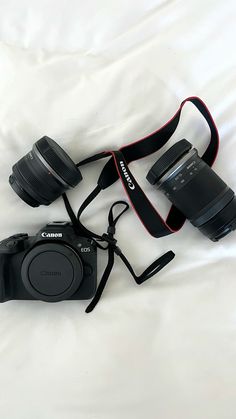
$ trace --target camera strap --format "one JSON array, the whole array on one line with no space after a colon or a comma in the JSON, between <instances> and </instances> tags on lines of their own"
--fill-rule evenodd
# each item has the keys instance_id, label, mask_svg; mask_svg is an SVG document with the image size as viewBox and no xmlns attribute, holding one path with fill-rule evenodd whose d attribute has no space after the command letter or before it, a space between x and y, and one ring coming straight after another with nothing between
<instances>
[{"instance_id":1,"label":"camera strap","mask_svg":"<svg viewBox=\"0 0 236 419\"><path fill-rule=\"evenodd\" d=\"M116 224L120 217L128 210L129 206L125 201L116 201L111 207L108 216L108 224L107 233L102 235L102 240L107 242L108 254L108 262L105 270L97 289L95 296L89 305L86 309L87 314L92 311L98 302L106 285L108 279L112 270L114 263L114 258L115 254L120 257L123 262L127 268L137 284L140 285L145 281L153 276L163 268L174 258L175 254L171 251L167 252L152 263L142 274L138 276L134 271L131 265L128 260L117 245L117 241L114 236L116 231ZM123 205L124 209L115 217L113 211L117 205Z\"/></svg>"},{"instance_id":2,"label":"camera strap","mask_svg":"<svg viewBox=\"0 0 236 419\"><path fill-rule=\"evenodd\" d=\"M108 279L114 264L114 258L115 254L119 256L135 280L137 284L140 284L154 275L170 262L175 256L173 252L169 251L155 261L139 276L136 275L131 265L118 246L115 237L116 223L124 212L130 207L125 201L117 201L111 206L108 217L108 227L107 232L101 236L85 227L80 219L83 212L102 190L107 188L120 179L127 195L134 210L149 233L156 238L162 237L173 233L179 230L184 223L186 218L173 204L165 221L153 206L129 169L128 165L133 161L138 160L156 152L166 144L173 134L178 126L183 106L188 102L193 103L205 119L210 129L210 140L205 152L201 158L211 167L217 155L219 144L219 137L217 128L211 115L205 103L199 97L189 97L182 102L179 108L172 118L163 126L159 129L151 134L133 143L124 146L117 150L106 151L98 153L78 163L77 166L79 167L104 158L111 157L102 170L95 188L82 204L76 217L66 195L62 194L66 208L74 227L78 234L82 234L95 240L98 247L104 250L108 250L108 262L94 298L86 309L87 313L92 311L98 302L106 285ZM114 217L113 211L116 205L124 205L125 207L118 216ZM103 247L100 242L105 242L107 247Z\"/></svg>"},{"instance_id":3,"label":"camera strap","mask_svg":"<svg viewBox=\"0 0 236 419\"><path fill-rule=\"evenodd\" d=\"M149 266L144 271L141 275L137 276L128 260L117 245L117 240L115 239L116 225L121 216L129 209L128 203L124 201L116 201L111 207L108 216L108 224L107 233L105 233L101 236L89 230L80 222L79 218L82 212L100 191L100 188L97 187L83 203L83 210L80 209L77 218L74 212L65 193L63 195L62 194L66 209L71 220L75 230L78 235L83 235L96 241L96 244L100 249L108 251L108 261L94 297L86 309L86 313L91 312L96 306L100 299L114 265L115 258L115 254L120 257L120 258L127 268L137 284L140 285L153 276L166 266L176 255L170 250L157 259ZM124 208L115 218L113 212L116 206L123 204ZM102 246L99 242L106 242L106 247Z\"/></svg>"},{"instance_id":4,"label":"camera strap","mask_svg":"<svg viewBox=\"0 0 236 419\"><path fill-rule=\"evenodd\" d=\"M123 146L118 151L104 151L93 156L78 163L77 166L81 166L109 156L111 157L104 167L98 179L96 192L107 188L120 179L127 195L134 210L147 231L153 236L157 238L171 234L178 231L183 225L186 219L184 215L174 206L172 205L165 221L153 206L129 169L128 165L133 161L146 157L162 148L168 141L175 131L179 123L182 110L184 106L187 102L191 102L199 111L205 119L210 129L210 141L204 153L201 157L209 166L212 166L217 155L219 144L219 136L218 131L212 116L206 105L200 98L193 96L184 100L175 114L168 122L156 131L141 139L130 144Z\"/></svg>"}]
</instances>

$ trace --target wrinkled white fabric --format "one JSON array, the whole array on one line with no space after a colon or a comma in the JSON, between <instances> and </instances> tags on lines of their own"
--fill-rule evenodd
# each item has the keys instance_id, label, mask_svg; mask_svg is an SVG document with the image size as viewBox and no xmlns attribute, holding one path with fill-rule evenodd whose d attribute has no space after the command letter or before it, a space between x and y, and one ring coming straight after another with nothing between
<instances>
[{"instance_id":1,"label":"wrinkled white fabric","mask_svg":"<svg viewBox=\"0 0 236 419\"><path fill-rule=\"evenodd\" d=\"M153 279L138 288L119 260L116 264L112 276L101 301L92 314L85 315L86 302L64 302L56 304L16 301L0 304L0 417L6 419L174 419L235 419L236 299L235 267L236 237L233 233L218 243L210 242L188 223L176 235L157 240L148 235L131 209L119 223L117 236L119 244L134 266L137 273L165 251L172 249L176 254L174 261ZM235 168L235 108L236 57L234 52L236 3L232 0L225 2L218 0L161 1L155 0L98 0L24 1L9 0L0 2L0 154L1 238L23 231L33 234L48 221L67 219L61 199L48 207L30 208L15 195L7 183L12 165L30 149L34 141L46 134L58 141L76 161L105 148L114 148L152 132L171 117L183 99L190 95L198 95L207 103L219 127L221 146L215 169L232 188L236 191ZM187 105L179 127L170 144L184 136L202 152L209 138L208 128L192 105ZM100 233L105 231L109 206L114 201L125 197L121 185L117 183L101 194L87 212L84 221ZM170 204L145 181L147 171L160 153L150 157L132 164L131 168L148 195L164 216ZM69 194L73 207L77 208L92 188L104 163L99 162L83 169L84 181ZM106 262L106 255L99 253L98 268L100 277Z\"/></svg>"}]
</instances>

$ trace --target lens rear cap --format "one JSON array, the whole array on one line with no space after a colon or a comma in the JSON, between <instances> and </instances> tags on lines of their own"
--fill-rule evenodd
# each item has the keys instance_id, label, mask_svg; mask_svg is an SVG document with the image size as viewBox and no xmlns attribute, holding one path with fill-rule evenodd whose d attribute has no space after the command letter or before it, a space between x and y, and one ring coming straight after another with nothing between
<instances>
[{"instance_id":1,"label":"lens rear cap","mask_svg":"<svg viewBox=\"0 0 236 419\"><path fill-rule=\"evenodd\" d=\"M28 252L23 261L21 271L22 280L26 289L34 298L48 302L52 302L61 301L69 298L76 292L80 285L83 277L83 266L79 256L72 248L62 243L55 243L49 242L37 245Z\"/></svg>"}]
</instances>

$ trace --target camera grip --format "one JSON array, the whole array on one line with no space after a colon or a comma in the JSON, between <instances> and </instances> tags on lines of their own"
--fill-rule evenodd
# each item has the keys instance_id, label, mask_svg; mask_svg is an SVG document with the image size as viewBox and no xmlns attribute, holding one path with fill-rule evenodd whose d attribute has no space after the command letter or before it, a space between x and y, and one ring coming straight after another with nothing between
<instances>
[{"instance_id":1,"label":"camera grip","mask_svg":"<svg viewBox=\"0 0 236 419\"><path fill-rule=\"evenodd\" d=\"M4 302L8 300L8 299L6 296L5 281L6 259L4 254L0 254L0 302Z\"/></svg>"}]
</instances>

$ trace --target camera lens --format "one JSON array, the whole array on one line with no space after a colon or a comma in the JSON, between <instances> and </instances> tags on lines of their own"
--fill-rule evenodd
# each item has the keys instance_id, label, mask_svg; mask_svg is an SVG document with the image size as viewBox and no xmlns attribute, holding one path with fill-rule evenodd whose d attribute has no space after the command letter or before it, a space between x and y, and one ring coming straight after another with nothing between
<instances>
[{"instance_id":1,"label":"camera lens","mask_svg":"<svg viewBox=\"0 0 236 419\"><path fill-rule=\"evenodd\" d=\"M12 173L9 178L9 183L13 189L24 202L33 207L41 205L48 205L54 201L64 193L67 189L75 187L82 179L81 173L75 164L67 154L55 141L50 138L45 136L36 142L33 146L32 150L17 162L12 169Z\"/></svg>"},{"instance_id":2,"label":"camera lens","mask_svg":"<svg viewBox=\"0 0 236 419\"><path fill-rule=\"evenodd\" d=\"M187 140L183 139L175 144L160 157L150 170L147 176L149 183L156 186L165 193L168 198L190 221L197 228L212 241L217 241L225 236L236 228L236 201L235 194L211 168L198 156L198 152Z\"/></svg>"}]
</instances>

